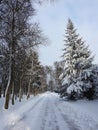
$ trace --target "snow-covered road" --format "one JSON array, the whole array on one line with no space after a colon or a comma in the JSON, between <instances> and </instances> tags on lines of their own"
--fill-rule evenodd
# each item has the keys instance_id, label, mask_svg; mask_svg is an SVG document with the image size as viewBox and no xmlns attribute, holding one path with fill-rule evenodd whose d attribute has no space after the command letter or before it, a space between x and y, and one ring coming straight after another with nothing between
<instances>
[{"instance_id":1,"label":"snow-covered road","mask_svg":"<svg viewBox=\"0 0 98 130\"><path fill-rule=\"evenodd\" d=\"M90 115L80 110L78 110L69 102L61 100L57 94L48 92L46 93L41 95L31 100L30 100L17 109L12 112L8 113L6 111L6 116L4 120L6 119L7 122L3 130L98 130L98 122L91 117L90 116Z\"/></svg>"}]
</instances>

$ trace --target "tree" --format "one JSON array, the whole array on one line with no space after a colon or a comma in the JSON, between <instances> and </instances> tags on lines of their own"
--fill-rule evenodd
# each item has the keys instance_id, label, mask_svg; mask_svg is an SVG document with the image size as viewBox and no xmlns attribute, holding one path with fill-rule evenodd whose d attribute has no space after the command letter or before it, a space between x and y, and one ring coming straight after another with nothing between
<instances>
[{"instance_id":1,"label":"tree","mask_svg":"<svg viewBox=\"0 0 98 130\"><path fill-rule=\"evenodd\" d=\"M6 86L8 79L8 74L9 70L8 72L9 63L8 61L9 61L8 49L5 44L4 46L4 43L0 42L0 81L1 81L0 85L1 91L3 93L0 93L4 95L2 96L5 97L5 92Z\"/></svg>"},{"instance_id":2,"label":"tree","mask_svg":"<svg viewBox=\"0 0 98 130\"><path fill-rule=\"evenodd\" d=\"M52 66L46 66L46 70L45 68L46 72L47 78L47 90L52 91L54 91L55 81L54 75L54 71Z\"/></svg>"},{"instance_id":3,"label":"tree","mask_svg":"<svg viewBox=\"0 0 98 130\"><path fill-rule=\"evenodd\" d=\"M31 74L33 70L32 66L33 68L33 66L34 55L33 55L36 49L37 50L40 45L46 45L47 41L47 38L43 35L42 31L39 26L39 24L35 23L31 25L28 25L28 28L26 32L25 32L23 37L19 40L19 44L18 48L17 53L19 56L17 57L21 57L18 60L20 65L17 66L21 66L20 69L20 75L22 75L22 77L20 79L21 82L20 83L19 99L19 101L21 101L22 93L22 86L21 84L23 83L23 79L26 77L28 76L29 78L27 81L29 80L27 99L30 97L30 89L31 85L30 85L32 74ZM31 72L29 73L28 74L28 69ZM21 52L24 54L19 53ZM27 60L26 58L27 56ZM24 78L22 78L23 76Z\"/></svg>"},{"instance_id":4,"label":"tree","mask_svg":"<svg viewBox=\"0 0 98 130\"><path fill-rule=\"evenodd\" d=\"M91 68L85 70L82 72L80 78L79 76L79 81L81 81L83 85L82 86L83 92L82 96L87 98L87 99L91 100L98 97L98 86L97 88L98 84L98 65L92 65L92 67L89 67Z\"/></svg>"},{"instance_id":5,"label":"tree","mask_svg":"<svg viewBox=\"0 0 98 130\"><path fill-rule=\"evenodd\" d=\"M56 85L55 88L57 90L59 90L61 86L61 79L59 77L63 70L63 63L61 62L56 62L58 61L54 62L54 71L55 85Z\"/></svg>"},{"instance_id":6,"label":"tree","mask_svg":"<svg viewBox=\"0 0 98 130\"><path fill-rule=\"evenodd\" d=\"M46 71L45 66L41 65L40 70L41 83L40 91L41 93L47 91L47 75Z\"/></svg>"},{"instance_id":7,"label":"tree","mask_svg":"<svg viewBox=\"0 0 98 130\"><path fill-rule=\"evenodd\" d=\"M64 51L63 56L63 60L65 64L64 67L64 72L63 72L61 77L62 79L62 85L65 85L66 91L68 96L71 97L75 98L76 97L80 94L82 90L82 86L77 84L78 82L78 78L84 70L85 70L91 67L92 65L93 57L91 57L91 53L88 48L88 46L86 46L84 41L82 41L82 38L79 38L79 34L76 33L76 29L75 29L73 24L71 20L69 18L68 22L65 36L66 39L64 40L65 44L64 43L65 48L62 50ZM75 96L72 96L73 95Z\"/></svg>"},{"instance_id":8,"label":"tree","mask_svg":"<svg viewBox=\"0 0 98 130\"><path fill-rule=\"evenodd\" d=\"M46 90L46 75L44 67L40 64L38 52L34 50L31 50L30 53L30 60L29 65L30 63L30 68L28 70L27 74L29 78L28 83L27 100L30 96L30 94L32 94L37 95L35 94L43 92Z\"/></svg>"},{"instance_id":9,"label":"tree","mask_svg":"<svg viewBox=\"0 0 98 130\"><path fill-rule=\"evenodd\" d=\"M24 33L26 28L27 28L27 19L28 19L30 15L34 14L34 9L33 9L29 0L20 0L22 1L17 0L11 1L13 0L3 0L2 2L1 0L0 7L0 14L1 18L0 25L0 39L2 39L8 44L10 57L9 74L9 78L6 90L5 106L4 104L5 109L8 109L10 96L11 90L14 86L14 76L15 78L14 69L14 57L15 51L17 44L18 39L20 39L21 35L22 37Z\"/></svg>"}]
</instances>

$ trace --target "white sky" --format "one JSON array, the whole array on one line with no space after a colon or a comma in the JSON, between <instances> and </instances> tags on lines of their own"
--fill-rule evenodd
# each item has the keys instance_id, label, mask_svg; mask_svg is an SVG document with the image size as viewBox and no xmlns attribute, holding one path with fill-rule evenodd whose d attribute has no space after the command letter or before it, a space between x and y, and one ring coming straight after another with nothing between
<instances>
[{"instance_id":1,"label":"white sky","mask_svg":"<svg viewBox=\"0 0 98 130\"><path fill-rule=\"evenodd\" d=\"M89 45L89 49L91 50L93 55L95 55L94 63L98 63L98 12L98 1L96 0L58 0L57 2L50 4L49 3L42 6L40 6L36 5L37 13L36 20L40 22L40 25L44 32L48 37L51 42L50 41L50 45L43 47L40 50L40 59L43 65L52 65L54 61L60 60L60 56L64 53L62 51L64 43L64 37L66 26L69 17L70 18L74 24L77 31L86 43L87 44Z\"/></svg>"}]
</instances>

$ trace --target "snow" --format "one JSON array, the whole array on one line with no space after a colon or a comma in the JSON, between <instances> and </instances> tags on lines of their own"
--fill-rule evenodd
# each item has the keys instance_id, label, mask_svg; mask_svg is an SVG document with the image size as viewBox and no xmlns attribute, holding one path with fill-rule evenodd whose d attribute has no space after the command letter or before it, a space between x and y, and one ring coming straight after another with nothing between
<instances>
[{"instance_id":1,"label":"snow","mask_svg":"<svg viewBox=\"0 0 98 130\"><path fill-rule=\"evenodd\" d=\"M94 121L95 119L97 123L98 121L98 100L91 101L85 100L80 100L76 102L71 102L71 103L73 107L83 111L85 113L89 115L94 118Z\"/></svg>"},{"instance_id":2,"label":"snow","mask_svg":"<svg viewBox=\"0 0 98 130\"><path fill-rule=\"evenodd\" d=\"M0 130L97 130L98 128L98 100L92 101L84 100L80 100L75 102L71 101L67 101L64 99L60 99L58 94L53 93L49 92L46 92L46 93L35 96L36 97L32 96L29 100L26 100L26 98L23 99L21 103L17 100L15 105L13 107L10 103L10 107L8 110L4 110L3 107L4 98L1 98L0 101L0 116L3 118L0 118Z\"/></svg>"},{"instance_id":3,"label":"snow","mask_svg":"<svg viewBox=\"0 0 98 130\"><path fill-rule=\"evenodd\" d=\"M59 79L62 79L64 75L62 72L61 75L60 74Z\"/></svg>"},{"instance_id":4,"label":"snow","mask_svg":"<svg viewBox=\"0 0 98 130\"><path fill-rule=\"evenodd\" d=\"M96 101L89 102L91 101L79 101L75 102L64 102L66 103L62 102L61 105L60 107L59 105L59 108L62 112L63 116L64 114L70 124L74 124L72 125L76 126L76 130L97 130L98 128L98 101L94 102Z\"/></svg>"},{"instance_id":5,"label":"snow","mask_svg":"<svg viewBox=\"0 0 98 130\"><path fill-rule=\"evenodd\" d=\"M69 93L69 94L74 91L76 91L76 86L73 84L71 84L67 89L67 93Z\"/></svg>"},{"instance_id":6,"label":"snow","mask_svg":"<svg viewBox=\"0 0 98 130\"><path fill-rule=\"evenodd\" d=\"M67 78L64 78L62 84L63 85L69 84L69 82Z\"/></svg>"},{"instance_id":7,"label":"snow","mask_svg":"<svg viewBox=\"0 0 98 130\"><path fill-rule=\"evenodd\" d=\"M83 91L82 90L82 89L79 85L79 82L77 82L78 85L74 84L71 84L67 89L67 93L70 94L72 93L70 92L74 92L72 91L77 92ZM80 84L81 86L81 81Z\"/></svg>"},{"instance_id":8,"label":"snow","mask_svg":"<svg viewBox=\"0 0 98 130\"><path fill-rule=\"evenodd\" d=\"M0 55L0 58L5 58L4 55Z\"/></svg>"}]
</instances>

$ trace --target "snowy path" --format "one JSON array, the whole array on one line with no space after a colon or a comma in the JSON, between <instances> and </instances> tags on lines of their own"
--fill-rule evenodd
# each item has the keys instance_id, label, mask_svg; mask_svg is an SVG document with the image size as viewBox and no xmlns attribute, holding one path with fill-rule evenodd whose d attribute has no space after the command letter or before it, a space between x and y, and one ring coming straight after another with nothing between
<instances>
[{"instance_id":1,"label":"snowy path","mask_svg":"<svg viewBox=\"0 0 98 130\"><path fill-rule=\"evenodd\" d=\"M53 93L45 93L47 94L43 94L36 98L27 102L23 105L17 110L13 111L13 113L8 114L9 119L8 117L9 122L8 123L4 128L3 130L98 130L98 125L96 121L93 118L86 114L80 111L80 113L77 113L77 111L74 107L73 108L69 102L61 101L63 100L59 99L58 95L57 95Z\"/></svg>"}]
</instances>

